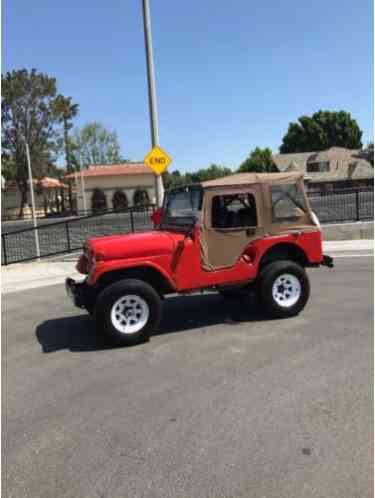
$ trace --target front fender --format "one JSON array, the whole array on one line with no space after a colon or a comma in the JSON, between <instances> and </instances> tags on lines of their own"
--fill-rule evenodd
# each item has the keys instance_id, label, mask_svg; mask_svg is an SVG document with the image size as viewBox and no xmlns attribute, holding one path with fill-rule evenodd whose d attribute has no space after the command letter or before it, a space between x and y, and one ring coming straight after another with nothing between
<instances>
[{"instance_id":1,"label":"front fender","mask_svg":"<svg viewBox=\"0 0 375 498\"><path fill-rule=\"evenodd\" d=\"M87 283L90 285L95 285L98 281L100 277L109 272L136 268L144 268L146 267L155 270L164 277L171 287L172 289L176 289L175 283L171 276L166 269L170 266L170 261L164 261L166 258L161 258L164 260L162 261L144 260L140 261L135 259L130 259L122 260L122 259L110 261L102 261L98 262L88 276Z\"/></svg>"}]
</instances>

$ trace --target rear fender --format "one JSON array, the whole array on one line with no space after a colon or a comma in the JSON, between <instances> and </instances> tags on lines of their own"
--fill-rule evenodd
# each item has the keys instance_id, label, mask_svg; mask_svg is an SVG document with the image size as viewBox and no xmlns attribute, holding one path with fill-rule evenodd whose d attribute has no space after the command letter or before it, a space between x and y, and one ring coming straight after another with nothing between
<instances>
[{"instance_id":1,"label":"rear fender","mask_svg":"<svg viewBox=\"0 0 375 498\"><path fill-rule=\"evenodd\" d=\"M269 262L278 259L289 259L295 261L303 266L315 265L321 262L323 257L321 235L320 230L315 232L290 234L283 236L271 237L258 241L254 243L256 250L256 259L255 263L262 267Z\"/></svg>"}]
</instances>

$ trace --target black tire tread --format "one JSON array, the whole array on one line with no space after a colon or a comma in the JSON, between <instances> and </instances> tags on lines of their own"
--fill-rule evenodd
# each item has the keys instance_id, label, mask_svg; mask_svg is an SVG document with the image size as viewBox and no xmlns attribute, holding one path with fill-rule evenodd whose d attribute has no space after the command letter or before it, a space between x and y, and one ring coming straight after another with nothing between
<instances>
[{"instance_id":1,"label":"black tire tread","mask_svg":"<svg viewBox=\"0 0 375 498\"><path fill-rule=\"evenodd\" d=\"M257 297L258 303L264 313L268 316L274 318L284 318L294 316L301 312L304 308L309 298L310 292L310 285L308 277L304 268L296 262L288 260L281 260L270 263L262 269L259 275L257 283ZM300 280L302 287L301 297L293 307L289 308L282 308L273 300L272 291L272 286L275 279L280 274L285 272L293 274Z\"/></svg>"},{"instance_id":2,"label":"black tire tread","mask_svg":"<svg viewBox=\"0 0 375 498\"><path fill-rule=\"evenodd\" d=\"M122 346L128 346L142 342L146 342L159 325L161 318L161 300L159 295L155 289L146 282L136 279L125 279L116 282L105 288L98 297L95 308L94 317L99 331L104 332L111 343ZM144 328L135 334L130 335L122 334L115 329L110 320L110 311L114 301L125 294L137 294L147 301L150 311L150 317Z\"/></svg>"}]
</instances>

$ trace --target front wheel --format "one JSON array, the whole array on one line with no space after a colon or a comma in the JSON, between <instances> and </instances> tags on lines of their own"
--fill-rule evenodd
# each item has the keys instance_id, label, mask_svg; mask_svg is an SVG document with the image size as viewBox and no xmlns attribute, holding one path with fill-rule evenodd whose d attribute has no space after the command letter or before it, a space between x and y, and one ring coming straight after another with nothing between
<instances>
[{"instance_id":1,"label":"front wheel","mask_svg":"<svg viewBox=\"0 0 375 498\"><path fill-rule=\"evenodd\" d=\"M305 306L308 300L310 292L310 284L306 272L302 266L292 261L278 261L268 264L261 272L257 284L257 297L263 311L269 316L277 318L291 317L297 315Z\"/></svg>"},{"instance_id":2,"label":"front wheel","mask_svg":"<svg viewBox=\"0 0 375 498\"><path fill-rule=\"evenodd\" d=\"M127 346L147 341L149 337L156 329L160 323L161 315L161 300L157 292L148 284L140 280L132 279L122 280L110 285L99 295L95 309L95 318L99 330L104 332L113 344Z\"/></svg>"}]
</instances>

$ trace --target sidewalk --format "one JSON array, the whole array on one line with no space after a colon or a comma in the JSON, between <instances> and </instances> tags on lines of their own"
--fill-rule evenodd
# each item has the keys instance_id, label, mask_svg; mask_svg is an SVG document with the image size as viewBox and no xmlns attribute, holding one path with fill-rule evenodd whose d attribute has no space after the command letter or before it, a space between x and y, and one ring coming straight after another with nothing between
<instances>
[{"instance_id":1,"label":"sidewalk","mask_svg":"<svg viewBox=\"0 0 375 498\"><path fill-rule=\"evenodd\" d=\"M37 261L26 263L21 263L2 267L1 278L1 290L2 294L41 287L60 283L64 284L65 278L71 276L80 279L84 277L75 271L76 261L55 261L50 260L46 261Z\"/></svg>"},{"instance_id":2,"label":"sidewalk","mask_svg":"<svg viewBox=\"0 0 375 498\"><path fill-rule=\"evenodd\" d=\"M323 242L323 246L324 252L331 253L352 252L363 251L368 252L374 250L374 240L370 239L371 240L361 239L355 239L351 240L327 241Z\"/></svg>"},{"instance_id":3,"label":"sidewalk","mask_svg":"<svg viewBox=\"0 0 375 498\"><path fill-rule=\"evenodd\" d=\"M70 276L77 279L81 279L84 277L75 271L75 266L77 259L77 255L66 255L66 261L57 260L50 260L46 261L23 263L2 267L1 278L1 290L2 294L57 284L63 285L66 277ZM324 242L324 252L330 255L340 257L347 257L359 255L372 255L374 247L374 240L348 240L346 241L330 241Z\"/></svg>"}]
</instances>

